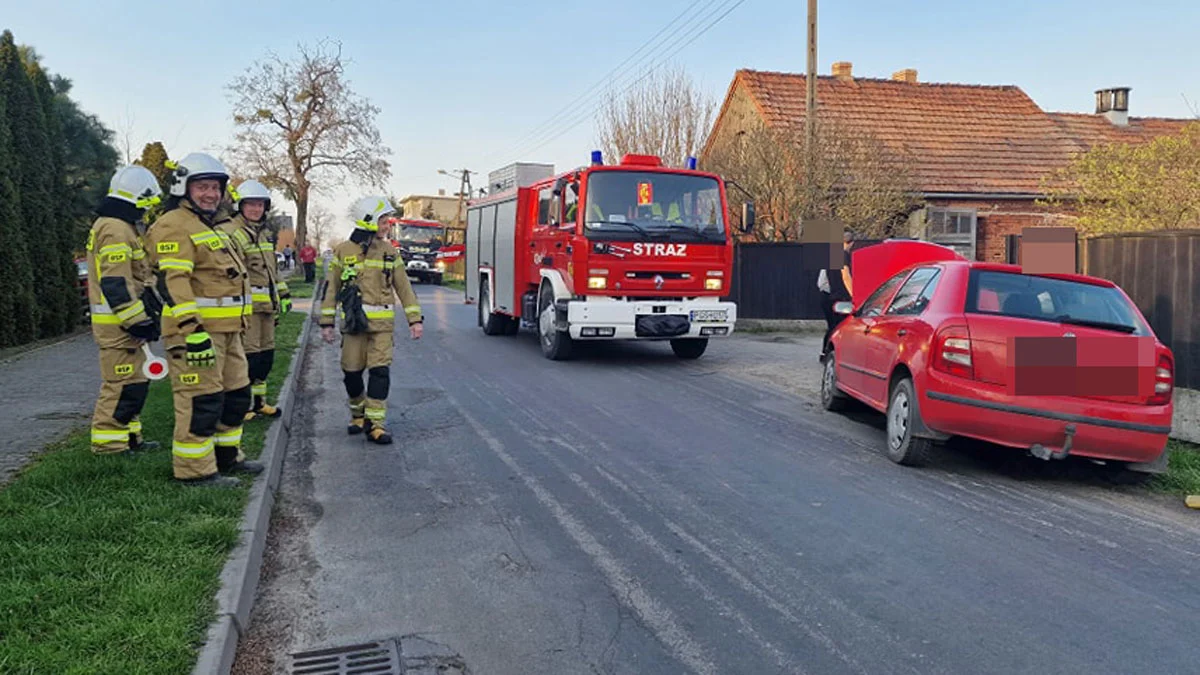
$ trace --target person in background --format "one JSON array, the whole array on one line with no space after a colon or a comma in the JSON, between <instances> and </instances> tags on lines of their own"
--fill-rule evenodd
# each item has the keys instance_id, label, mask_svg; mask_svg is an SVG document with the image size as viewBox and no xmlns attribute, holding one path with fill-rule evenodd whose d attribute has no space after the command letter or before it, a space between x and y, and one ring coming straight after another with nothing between
<instances>
[{"instance_id":1,"label":"person in background","mask_svg":"<svg viewBox=\"0 0 1200 675\"><path fill-rule=\"evenodd\" d=\"M313 282L315 278L315 263L317 256L317 251L311 244L307 243L299 250L299 257L304 269L305 281L309 283Z\"/></svg>"},{"instance_id":2,"label":"person in background","mask_svg":"<svg viewBox=\"0 0 1200 675\"><path fill-rule=\"evenodd\" d=\"M285 263L285 268L289 270L293 269L294 265L294 250L290 244L285 246L283 251Z\"/></svg>"},{"instance_id":3,"label":"person in background","mask_svg":"<svg viewBox=\"0 0 1200 675\"><path fill-rule=\"evenodd\" d=\"M852 271L850 254L854 240L854 235L852 231L844 230L843 241L844 260L841 269L824 269L820 271L818 278L818 287L822 295L822 308L827 324L827 330L825 334L821 353L823 357L828 348L829 340L833 332L845 317L833 311L833 304L842 301L852 301L853 296L852 287Z\"/></svg>"}]
</instances>

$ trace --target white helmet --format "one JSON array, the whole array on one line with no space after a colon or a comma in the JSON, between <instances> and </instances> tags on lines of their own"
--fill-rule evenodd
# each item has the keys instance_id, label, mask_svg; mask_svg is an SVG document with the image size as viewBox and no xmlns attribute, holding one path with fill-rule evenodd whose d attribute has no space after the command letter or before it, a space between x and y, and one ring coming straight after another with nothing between
<instances>
[{"instance_id":1,"label":"white helmet","mask_svg":"<svg viewBox=\"0 0 1200 675\"><path fill-rule=\"evenodd\" d=\"M265 200L265 211L270 211L271 207L271 197L270 190L263 184L255 180L246 180L231 192L231 196L237 205L239 212L242 200L253 199L260 199Z\"/></svg>"},{"instance_id":2,"label":"white helmet","mask_svg":"<svg viewBox=\"0 0 1200 675\"><path fill-rule=\"evenodd\" d=\"M352 214L355 219L355 226L360 229L374 232L378 230L379 221L383 217L396 211L384 196L373 195L360 198L352 208Z\"/></svg>"},{"instance_id":3,"label":"white helmet","mask_svg":"<svg viewBox=\"0 0 1200 675\"><path fill-rule=\"evenodd\" d=\"M107 195L109 197L130 203L139 209L149 209L161 201L162 191L154 174L144 167L137 165L130 165L121 168L114 174L111 180Z\"/></svg>"},{"instance_id":4,"label":"white helmet","mask_svg":"<svg viewBox=\"0 0 1200 675\"><path fill-rule=\"evenodd\" d=\"M221 184L221 192L225 191L229 177L227 170L221 162L212 156L202 153L191 153L178 162L171 162L166 165L174 170L174 181L170 188L170 194L177 197L184 197L187 193L187 185L194 179L214 178L219 180Z\"/></svg>"}]
</instances>

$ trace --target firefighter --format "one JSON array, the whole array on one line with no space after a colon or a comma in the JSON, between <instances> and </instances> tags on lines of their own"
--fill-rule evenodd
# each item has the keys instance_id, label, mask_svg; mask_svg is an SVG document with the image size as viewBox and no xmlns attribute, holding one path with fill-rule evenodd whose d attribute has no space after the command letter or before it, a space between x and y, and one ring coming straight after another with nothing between
<instances>
[{"instance_id":1,"label":"firefighter","mask_svg":"<svg viewBox=\"0 0 1200 675\"><path fill-rule=\"evenodd\" d=\"M239 481L223 473L260 473L263 465L245 460L241 450L242 425L251 403L251 389L242 336L253 308L246 270L229 237L222 229L218 213L228 180L228 173L219 160L202 153L192 153L173 165L174 177L166 210L150 229L148 250L156 273L156 287L164 303L162 329L176 411L173 444L173 476L186 484L225 487L238 486Z\"/></svg>"},{"instance_id":2,"label":"firefighter","mask_svg":"<svg viewBox=\"0 0 1200 675\"><path fill-rule=\"evenodd\" d=\"M91 228L87 243L87 283L93 336L98 346L102 383L94 410L91 428L91 448L95 454L116 454L156 448L159 443L142 441L139 415L147 397L149 382L142 369L146 359L142 346L159 338L157 303L147 293L151 276L143 241L136 228L147 210L160 202L162 192L154 175L142 166L127 166L118 170L111 179L108 193L97 209L98 218Z\"/></svg>"},{"instance_id":3,"label":"firefighter","mask_svg":"<svg viewBox=\"0 0 1200 675\"><path fill-rule=\"evenodd\" d=\"M267 390L266 381L273 367L275 330L279 315L291 311L291 299L287 291L280 292L277 277L278 271L272 242L266 224L271 205L269 189L258 181L246 180L232 192L238 214L222 225L222 230L231 236L235 250L241 255L249 276L253 309L245 336L245 348L253 401L250 411L246 415L246 422L258 415L266 417L278 417L282 411L266 402Z\"/></svg>"},{"instance_id":4,"label":"firefighter","mask_svg":"<svg viewBox=\"0 0 1200 675\"><path fill-rule=\"evenodd\" d=\"M379 444L392 444L393 438L386 428L386 399L389 391L396 309L400 309L408 324L410 336L414 340L422 338L423 322L422 310L408 278L404 262L386 238L392 224L384 218L395 211L386 198L379 196L361 198L354 206L355 228L349 240L337 246L328 265L327 280L321 300L322 337L331 345L335 340L334 325L338 307L342 310L342 348L341 361L351 417L347 432L352 435L365 433L369 441ZM364 371L368 371L367 382L364 388Z\"/></svg>"}]
</instances>

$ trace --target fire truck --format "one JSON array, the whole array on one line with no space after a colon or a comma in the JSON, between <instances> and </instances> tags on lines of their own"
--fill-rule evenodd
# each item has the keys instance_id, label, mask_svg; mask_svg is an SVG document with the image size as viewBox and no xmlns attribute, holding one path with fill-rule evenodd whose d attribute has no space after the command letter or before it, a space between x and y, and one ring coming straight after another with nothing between
<instances>
[{"instance_id":1,"label":"fire truck","mask_svg":"<svg viewBox=\"0 0 1200 675\"><path fill-rule=\"evenodd\" d=\"M710 338L731 336L738 316L736 304L721 300L728 294L733 262L733 244L728 213L725 181L718 175L697 170L695 158L688 159L686 168L665 167L659 157L628 154L617 164L605 165L600 152L592 152L591 165L562 174L518 182L469 203L466 237L466 300L478 304L478 323L486 335L514 335L524 325L536 329L544 356L555 361L569 359L576 343L597 340L668 340L677 357L696 359L705 352ZM748 232L754 225L754 205L747 201L742 207L742 229Z\"/></svg>"},{"instance_id":2,"label":"fire truck","mask_svg":"<svg viewBox=\"0 0 1200 675\"><path fill-rule=\"evenodd\" d=\"M390 235L392 241L406 264L408 276L422 283L442 284L444 265L439 265L439 251L442 247L443 224L437 221L416 219L397 218L392 221L393 225Z\"/></svg>"}]
</instances>

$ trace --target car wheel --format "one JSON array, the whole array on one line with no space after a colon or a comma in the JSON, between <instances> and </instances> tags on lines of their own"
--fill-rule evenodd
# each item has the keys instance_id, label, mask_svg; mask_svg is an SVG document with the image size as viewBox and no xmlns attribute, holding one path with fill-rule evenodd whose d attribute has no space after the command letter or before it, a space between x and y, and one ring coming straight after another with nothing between
<instances>
[{"instance_id":1,"label":"car wheel","mask_svg":"<svg viewBox=\"0 0 1200 675\"><path fill-rule=\"evenodd\" d=\"M539 298L538 330L539 340L544 356L549 359L559 361L570 358L574 344L568 332L558 330L555 325L555 313L553 292L548 285L544 285L541 290Z\"/></svg>"},{"instance_id":2,"label":"car wheel","mask_svg":"<svg viewBox=\"0 0 1200 675\"><path fill-rule=\"evenodd\" d=\"M708 345L708 338L700 338L698 339L672 339L670 342L672 349L676 356L683 359L696 359L704 354Z\"/></svg>"},{"instance_id":3,"label":"car wheel","mask_svg":"<svg viewBox=\"0 0 1200 675\"><path fill-rule=\"evenodd\" d=\"M835 353L831 351L826 355L823 372L821 390L821 401L823 409L833 412L837 412L845 409L847 402L847 396L837 388Z\"/></svg>"},{"instance_id":4,"label":"car wheel","mask_svg":"<svg viewBox=\"0 0 1200 675\"><path fill-rule=\"evenodd\" d=\"M886 453L891 460L899 464L909 466L919 466L926 463L933 446L933 440L913 436L913 431L919 424L919 413L915 388L911 379L906 377L896 382L892 389L887 410Z\"/></svg>"}]
</instances>

